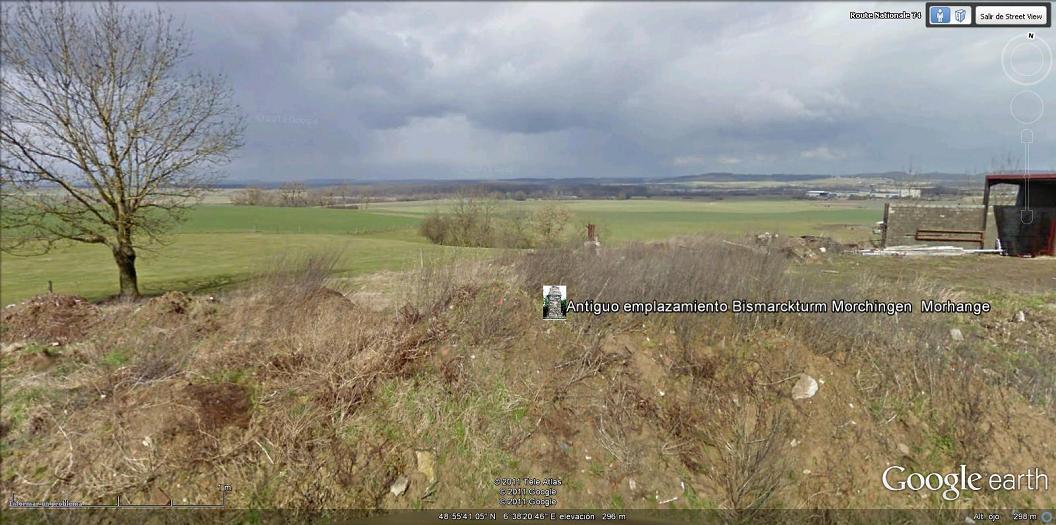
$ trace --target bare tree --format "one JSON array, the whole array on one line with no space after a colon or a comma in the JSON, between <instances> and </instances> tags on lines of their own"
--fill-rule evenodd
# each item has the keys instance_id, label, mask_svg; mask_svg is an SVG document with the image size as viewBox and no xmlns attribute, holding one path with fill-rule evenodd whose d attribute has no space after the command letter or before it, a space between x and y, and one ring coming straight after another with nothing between
<instances>
[{"instance_id":1,"label":"bare tree","mask_svg":"<svg viewBox=\"0 0 1056 525\"><path fill-rule=\"evenodd\" d=\"M255 187L249 187L233 194L230 199L231 203L236 205L255 206L262 206L267 205L270 199L268 194L262 189Z\"/></svg>"},{"instance_id":2,"label":"bare tree","mask_svg":"<svg viewBox=\"0 0 1056 525\"><path fill-rule=\"evenodd\" d=\"M349 204L349 200L353 192L351 185L346 182L343 182L337 186L336 191L337 195L341 198L339 204L343 207Z\"/></svg>"},{"instance_id":3,"label":"bare tree","mask_svg":"<svg viewBox=\"0 0 1056 525\"><path fill-rule=\"evenodd\" d=\"M2 204L3 250L11 253L48 251L58 240L102 244L111 250L119 271L120 295L137 297L136 249L155 240L203 196L241 142L244 122L222 77L186 72L180 67L188 55L189 34L168 15L112 3L90 6L79 4L24 2L4 5L0 41L0 197Z\"/></svg>"},{"instance_id":4,"label":"bare tree","mask_svg":"<svg viewBox=\"0 0 1056 525\"><path fill-rule=\"evenodd\" d=\"M306 188L303 183L289 182L281 185L279 189L281 202L283 206L294 207L304 206L307 204L306 199Z\"/></svg>"}]
</instances>

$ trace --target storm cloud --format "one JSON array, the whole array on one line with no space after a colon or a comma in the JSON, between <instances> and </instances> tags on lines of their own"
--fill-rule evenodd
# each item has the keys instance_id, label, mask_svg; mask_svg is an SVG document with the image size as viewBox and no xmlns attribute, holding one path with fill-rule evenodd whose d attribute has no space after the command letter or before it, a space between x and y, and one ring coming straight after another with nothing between
<instances>
[{"instance_id":1,"label":"storm cloud","mask_svg":"<svg viewBox=\"0 0 1056 525\"><path fill-rule=\"evenodd\" d=\"M1002 71L1002 53L1008 41L1027 32L1014 29L926 29L923 22L851 20L849 11L920 10L924 3L601 3L236 3L167 3L160 6L183 20L194 36L192 67L227 76L248 119L246 146L229 170L231 180L245 180L671 176L713 171L752 173L855 173L907 169L976 173L993 167L994 159L1022 156L1021 129L1034 131L1031 168L1052 169L1056 127L1049 115L1027 126L1011 118L1010 103L1015 94L1029 88L1051 103L1055 79L1027 87L1012 82ZM1021 71L1044 66L1038 46L1021 46L1015 59ZM1052 44L1051 28L1036 33Z\"/></svg>"}]
</instances>

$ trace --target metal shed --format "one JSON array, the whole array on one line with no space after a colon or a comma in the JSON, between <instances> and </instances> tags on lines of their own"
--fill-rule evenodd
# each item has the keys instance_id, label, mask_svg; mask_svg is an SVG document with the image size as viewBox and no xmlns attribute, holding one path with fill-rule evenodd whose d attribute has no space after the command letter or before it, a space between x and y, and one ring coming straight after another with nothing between
<instances>
[{"instance_id":1,"label":"metal shed","mask_svg":"<svg viewBox=\"0 0 1056 525\"><path fill-rule=\"evenodd\" d=\"M990 203L991 187L1003 184L1017 186L1017 197L1014 205L993 205L998 237L1001 247L1008 255L1021 256L1056 255L1056 173L1021 173L1019 174L993 174L986 176L986 183L983 200L983 216L980 223L982 231L986 229L986 218Z\"/></svg>"}]
</instances>

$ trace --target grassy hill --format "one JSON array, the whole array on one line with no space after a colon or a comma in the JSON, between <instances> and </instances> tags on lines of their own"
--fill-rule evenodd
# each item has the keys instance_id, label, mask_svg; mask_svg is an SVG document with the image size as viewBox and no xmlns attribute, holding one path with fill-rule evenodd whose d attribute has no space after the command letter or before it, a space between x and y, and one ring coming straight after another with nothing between
<instances>
[{"instance_id":1,"label":"grassy hill","mask_svg":"<svg viewBox=\"0 0 1056 525\"><path fill-rule=\"evenodd\" d=\"M954 472L962 462L972 471L1022 473L1035 466L1051 473L1056 460L1050 437L1056 433L1056 296L1052 291L1052 261L993 257L902 260L829 254L806 263L786 256L782 244L753 250L701 237L669 243L630 243L595 254L582 250L517 253L501 260L426 258L412 270L360 276L354 284L342 279L336 254L290 256L259 277L212 297L171 293L133 304L92 305L66 296L43 297L4 311L0 489L28 501L58 496L75 501L153 503L199 501L221 482L231 484L230 507L315 511L328 508L497 508L500 495L495 478L560 478L552 508L665 509L731 509L731 521L749 521L762 508L823 509L934 508L1049 508L1055 503L1051 491L982 491L945 502L938 493L888 492L879 482L883 469L896 463L916 472ZM571 315L566 323L540 320L541 283L565 283L574 300L827 299L917 300L924 298L992 301L996 311L987 315L767 314ZM818 384L813 397L798 399L792 394L805 373ZM771 523L801 522L802 515L790 514Z\"/></svg>"}]
</instances>

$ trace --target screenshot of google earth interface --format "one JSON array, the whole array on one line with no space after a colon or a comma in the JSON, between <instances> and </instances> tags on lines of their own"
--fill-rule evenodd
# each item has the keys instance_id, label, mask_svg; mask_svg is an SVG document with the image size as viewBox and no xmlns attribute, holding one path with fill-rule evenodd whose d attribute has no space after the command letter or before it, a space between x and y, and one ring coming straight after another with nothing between
<instances>
[{"instance_id":1,"label":"screenshot of google earth interface","mask_svg":"<svg viewBox=\"0 0 1056 525\"><path fill-rule=\"evenodd\" d=\"M1053 523L1056 518L1056 136L1052 2L296 2L2 2L0 14L0 517L4 523L550 523Z\"/></svg>"}]
</instances>

